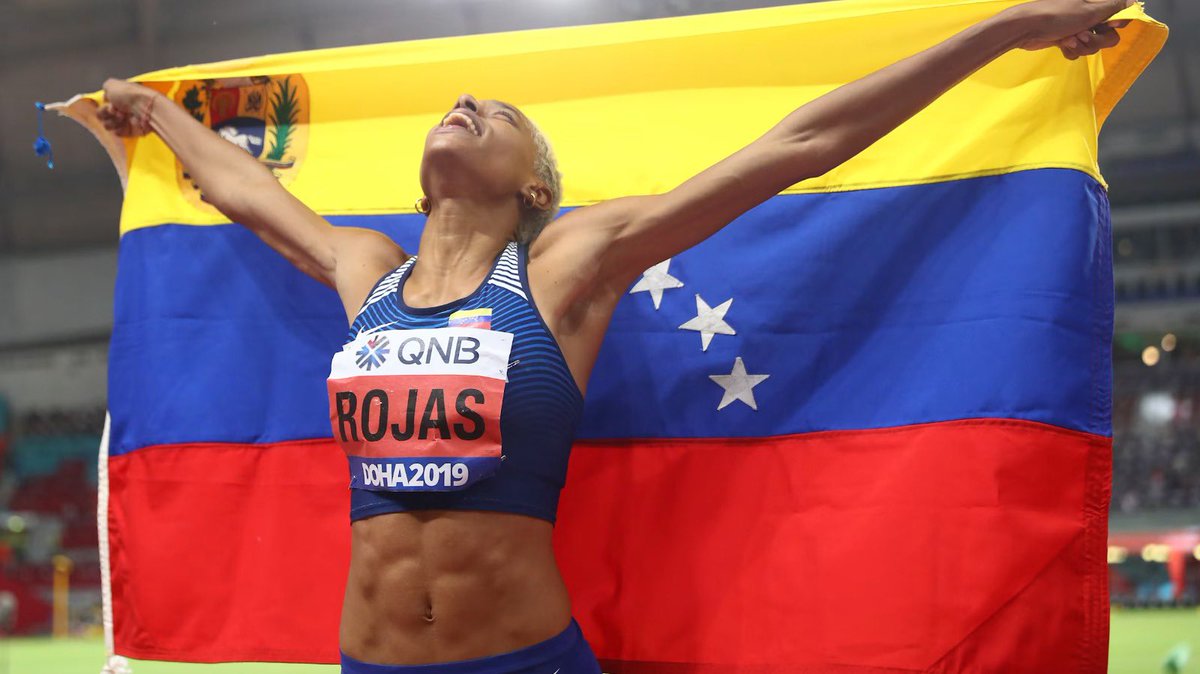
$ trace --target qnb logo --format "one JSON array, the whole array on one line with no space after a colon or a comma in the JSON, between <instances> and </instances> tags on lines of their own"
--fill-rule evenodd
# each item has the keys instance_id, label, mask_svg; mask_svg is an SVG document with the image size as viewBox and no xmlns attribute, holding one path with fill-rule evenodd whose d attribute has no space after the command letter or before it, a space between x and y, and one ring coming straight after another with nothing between
<instances>
[{"instance_id":1,"label":"qnb logo","mask_svg":"<svg viewBox=\"0 0 1200 674\"><path fill-rule=\"evenodd\" d=\"M383 364L390 351L389 346L389 341L386 336L378 335L369 339L363 347L356 352L356 363L360 369L370 370Z\"/></svg>"}]
</instances>

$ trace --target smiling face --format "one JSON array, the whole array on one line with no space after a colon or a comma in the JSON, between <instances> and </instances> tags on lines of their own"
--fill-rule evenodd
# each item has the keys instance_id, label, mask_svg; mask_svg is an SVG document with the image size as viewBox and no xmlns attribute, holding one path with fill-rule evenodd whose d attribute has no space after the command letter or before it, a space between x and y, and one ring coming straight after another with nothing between
<instances>
[{"instance_id":1,"label":"smiling face","mask_svg":"<svg viewBox=\"0 0 1200 674\"><path fill-rule=\"evenodd\" d=\"M537 152L531 131L531 126L522 113L512 106L495 100L478 101L469 95L462 95L455 105L427 135L420 173L422 189L434 201L448 197L465 197L487 199L517 199L533 185L540 185L534 169Z\"/></svg>"}]
</instances>

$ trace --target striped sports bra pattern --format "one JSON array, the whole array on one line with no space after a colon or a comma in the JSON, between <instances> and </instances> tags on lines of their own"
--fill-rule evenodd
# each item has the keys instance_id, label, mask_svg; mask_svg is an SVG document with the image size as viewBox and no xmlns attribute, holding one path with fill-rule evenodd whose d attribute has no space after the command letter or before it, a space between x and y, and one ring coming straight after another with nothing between
<instances>
[{"instance_id":1,"label":"striped sports bra pattern","mask_svg":"<svg viewBox=\"0 0 1200 674\"><path fill-rule=\"evenodd\" d=\"M349 329L347 343L374 331L450 328L452 316L490 316L490 329L513 335L507 381L500 416L502 462L494 475L459 491L380 491L351 486L351 521L385 513L432 509L484 510L522 514L554 522L559 494L564 483L571 445L582 413L583 398L559 348L533 302L526 273L527 246L509 242L479 287L467 297L435 307L409 307L403 300L403 287L418 259L416 255L378 281Z\"/></svg>"}]
</instances>

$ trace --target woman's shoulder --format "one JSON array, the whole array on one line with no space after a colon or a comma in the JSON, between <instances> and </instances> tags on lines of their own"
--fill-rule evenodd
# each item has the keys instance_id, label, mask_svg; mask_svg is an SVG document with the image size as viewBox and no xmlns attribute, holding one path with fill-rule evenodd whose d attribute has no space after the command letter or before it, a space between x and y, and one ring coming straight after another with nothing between
<instances>
[{"instance_id":1,"label":"woman's shoulder","mask_svg":"<svg viewBox=\"0 0 1200 674\"><path fill-rule=\"evenodd\" d=\"M402 264L410 257L406 251L387 234L373 229L344 226L336 226L335 231L335 254L339 262L346 260L356 264L369 263L376 266L381 265L392 269Z\"/></svg>"},{"instance_id":2,"label":"woman's shoulder","mask_svg":"<svg viewBox=\"0 0 1200 674\"><path fill-rule=\"evenodd\" d=\"M411 256L385 234L371 229L339 226L335 253L336 265L334 276L334 287L346 310L348 318L352 320L369 294L382 278L404 264Z\"/></svg>"}]
</instances>

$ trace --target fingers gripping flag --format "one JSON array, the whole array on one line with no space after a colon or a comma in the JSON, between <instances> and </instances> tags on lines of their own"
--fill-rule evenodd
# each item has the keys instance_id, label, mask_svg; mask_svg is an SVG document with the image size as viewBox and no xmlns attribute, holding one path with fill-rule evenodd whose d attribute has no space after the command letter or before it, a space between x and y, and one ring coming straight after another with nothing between
<instances>
[{"instance_id":1,"label":"fingers gripping flag","mask_svg":"<svg viewBox=\"0 0 1200 674\"><path fill-rule=\"evenodd\" d=\"M1120 47L1074 62L1052 52L1010 52L853 160L765 202L698 247L649 268L616 309L594 376L557 523L556 545L578 618L610 673L1104 671L1107 639L1105 532L1109 483L1112 290L1108 206L1096 159L1096 135L1106 116L1161 46L1166 30L1134 7ZM107 525L116 652L127 656L194 661L257 660L334 662L348 546L346 460L330 437L323 380L346 327L337 298L202 201L188 174L156 136L123 143L100 132L86 97L65 110L97 132L126 183L110 366ZM863 0L670 19L286 54L167 70L139 77L273 170L282 184L334 224L376 228L414 251L423 218L413 212L422 135L462 90L516 102L553 138L565 173L568 206L666 190L752 140L800 104L934 43L1014 3L1007 0L952 0L916 7L902 0Z\"/></svg>"}]
</instances>

